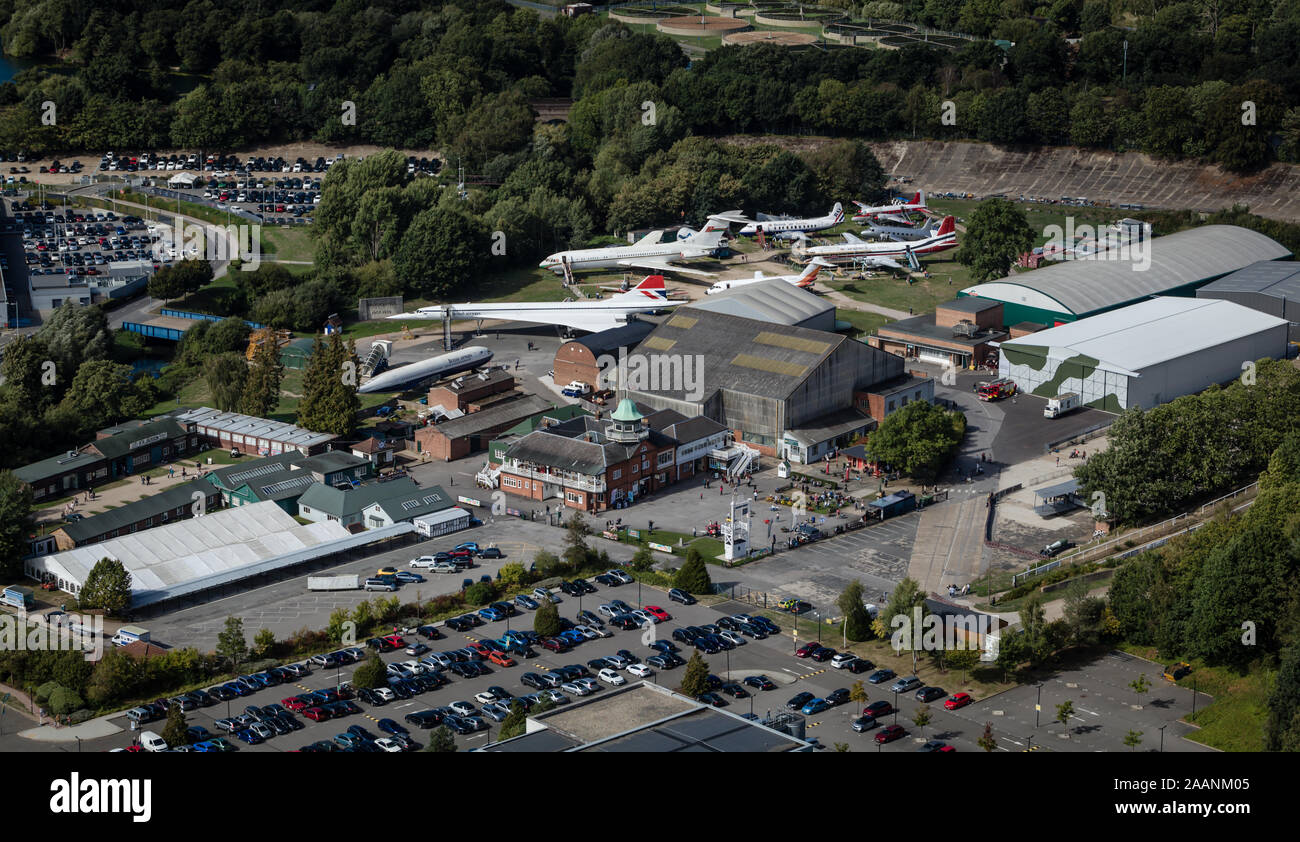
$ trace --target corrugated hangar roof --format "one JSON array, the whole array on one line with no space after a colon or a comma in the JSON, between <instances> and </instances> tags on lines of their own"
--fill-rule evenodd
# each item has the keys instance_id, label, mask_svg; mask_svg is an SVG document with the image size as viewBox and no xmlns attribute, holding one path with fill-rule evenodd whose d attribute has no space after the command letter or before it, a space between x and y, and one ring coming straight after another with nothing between
<instances>
[{"instance_id":1,"label":"corrugated hangar roof","mask_svg":"<svg viewBox=\"0 0 1300 842\"><path fill-rule=\"evenodd\" d=\"M747 284L684 306L678 310L714 312L786 325L797 325L835 308L832 303L780 279L769 279L755 283Z\"/></svg>"},{"instance_id":2,"label":"corrugated hangar roof","mask_svg":"<svg viewBox=\"0 0 1300 842\"><path fill-rule=\"evenodd\" d=\"M1300 300L1300 263L1291 261L1261 260L1227 276L1205 286L1199 292L1212 293L1235 292L1247 292L1262 293L1287 299Z\"/></svg>"},{"instance_id":3,"label":"corrugated hangar roof","mask_svg":"<svg viewBox=\"0 0 1300 842\"><path fill-rule=\"evenodd\" d=\"M1150 265L1142 270L1145 260L1141 252L1135 256L1139 259L1113 260L1101 256L1091 259L1068 260L1030 272L1015 274L1004 279L963 289L961 294L1040 306L1052 301L1061 312L1082 316L1169 291L1190 284L1223 276L1262 260L1274 260L1292 255L1285 247L1265 235L1239 226L1209 225L1150 239L1143 245L1150 251Z\"/></svg>"},{"instance_id":4,"label":"corrugated hangar roof","mask_svg":"<svg viewBox=\"0 0 1300 842\"><path fill-rule=\"evenodd\" d=\"M1225 300L1173 297L1158 297L1123 308L1044 330L1018 340L1001 343L1001 349L1020 348L1032 353L1029 349L1046 347L1053 358L1067 358L1080 355L1098 360L1105 368L1138 377L1142 370L1162 362L1213 347L1281 325L1287 325L1286 321Z\"/></svg>"},{"instance_id":5,"label":"corrugated hangar roof","mask_svg":"<svg viewBox=\"0 0 1300 842\"><path fill-rule=\"evenodd\" d=\"M720 388L767 398L785 399L828 356L846 340L843 336L789 325L776 332L770 322L693 308L680 308L667 318L641 346L641 351L667 351L685 357L702 356L704 364L694 374L702 380L702 393L704 400ZM682 399L689 390L672 383L672 388L660 387L655 393Z\"/></svg>"}]
</instances>

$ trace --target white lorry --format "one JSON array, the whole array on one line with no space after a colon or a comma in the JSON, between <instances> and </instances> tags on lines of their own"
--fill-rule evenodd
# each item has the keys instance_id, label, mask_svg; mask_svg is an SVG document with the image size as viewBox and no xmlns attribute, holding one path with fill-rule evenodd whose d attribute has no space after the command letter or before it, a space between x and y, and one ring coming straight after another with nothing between
<instances>
[{"instance_id":1,"label":"white lorry","mask_svg":"<svg viewBox=\"0 0 1300 842\"><path fill-rule=\"evenodd\" d=\"M1055 419L1080 407L1079 395L1068 391L1048 400L1043 412L1044 418Z\"/></svg>"},{"instance_id":2,"label":"white lorry","mask_svg":"<svg viewBox=\"0 0 1300 842\"><path fill-rule=\"evenodd\" d=\"M314 591L355 590L361 587L360 575L352 575L328 576L318 576L308 577L307 581L308 589Z\"/></svg>"},{"instance_id":3,"label":"white lorry","mask_svg":"<svg viewBox=\"0 0 1300 842\"><path fill-rule=\"evenodd\" d=\"M138 626L127 625L119 628L110 641L116 646L124 646L134 642L150 642L150 633L148 630Z\"/></svg>"}]
</instances>

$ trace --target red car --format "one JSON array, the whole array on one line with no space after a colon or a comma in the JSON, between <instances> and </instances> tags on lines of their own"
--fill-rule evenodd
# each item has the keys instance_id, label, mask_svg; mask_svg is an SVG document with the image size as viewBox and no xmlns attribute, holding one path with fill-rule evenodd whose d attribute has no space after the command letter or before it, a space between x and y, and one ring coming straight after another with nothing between
<instances>
[{"instance_id":1,"label":"red car","mask_svg":"<svg viewBox=\"0 0 1300 842\"><path fill-rule=\"evenodd\" d=\"M448 554L450 558L473 558L473 553L467 549L457 549L449 552Z\"/></svg>"},{"instance_id":2,"label":"red car","mask_svg":"<svg viewBox=\"0 0 1300 842\"><path fill-rule=\"evenodd\" d=\"M796 657L805 658L809 657L814 652L822 648L820 643L814 641L806 643L794 652Z\"/></svg>"},{"instance_id":3,"label":"red car","mask_svg":"<svg viewBox=\"0 0 1300 842\"><path fill-rule=\"evenodd\" d=\"M567 652L570 647L563 641L556 638L546 638L541 641L541 646L545 649L558 653Z\"/></svg>"},{"instance_id":4,"label":"red car","mask_svg":"<svg viewBox=\"0 0 1300 842\"><path fill-rule=\"evenodd\" d=\"M405 648L407 644L401 636L396 634L384 636L384 639L397 648Z\"/></svg>"},{"instance_id":5,"label":"red car","mask_svg":"<svg viewBox=\"0 0 1300 842\"><path fill-rule=\"evenodd\" d=\"M671 619L671 616L665 610L658 606L650 605L644 607L645 611L660 621L667 621Z\"/></svg>"},{"instance_id":6,"label":"red car","mask_svg":"<svg viewBox=\"0 0 1300 842\"><path fill-rule=\"evenodd\" d=\"M973 700L969 694L964 692L960 692L952 695L944 703L945 710L955 710L970 704Z\"/></svg>"},{"instance_id":7,"label":"red car","mask_svg":"<svg viewBox=\"0 0 1300 842\"><path fill-rule=\"evenodd\" d=\"M485 658L489 657L496 650L492 647L488 646L481 642L468 643L467 647Z\"/></svg>"},{"instance_id":8,"label":"red car","mask_svg":"<svg viewBox=\"0 0 1300 842\"><path fill-rule=\"evenodd\" d=\"M322 708L318 707L310 707L301 711L303 716L315 722L322 722L330 719L330 714Z\"/></svg>"},{"instance_id":9,"label":"red car","mask_svg":"<svg viewBox=\"0 0 1300 842\"><path fill-rule=\"evenodd\" d=\"M488 656L490 661L495 664L502 667L512 667L517 664L513 659L501 652L494 650Z\"/></svg>"},{"instance_id":10,"label":"red car","mask_svg":"<svg viewBox=\"0 0 1300 842\"><path fill-rule=\"evenodd\" d=\"M290 697L281 700L281 704L287 709L293 712L300 712L306 709L308 705L304 700L296 697Z\"/></svg>"},{"instance_id":11,"label":"red car","mask_svg":"<svg viewBox=\"0 0 1300 842\"><path fill-rule=\"evenodd\" d=\"M883 744L902 738L906 733L905 729L900 725L889 725L877 732L874 737L876 742Z\"/></svg>"}]
</instances>

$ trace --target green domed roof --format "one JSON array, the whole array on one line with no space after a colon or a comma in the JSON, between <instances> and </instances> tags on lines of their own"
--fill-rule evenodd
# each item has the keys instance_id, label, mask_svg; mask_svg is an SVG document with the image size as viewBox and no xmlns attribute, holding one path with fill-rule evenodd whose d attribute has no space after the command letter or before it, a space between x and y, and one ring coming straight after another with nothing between
<instances>
[{"instance_id":1,"label":"green domed roof","mask_svg":"<svg viewBox=\"0 0 1300 842\"><path fill-rule=\"evenodd\" d=\"M641 420L642 414L638 411L634 402L628 398L624 398L620 402L617 408L611 417L613 421L628 422L635 422Z\"/></svg>"}]
</instances>

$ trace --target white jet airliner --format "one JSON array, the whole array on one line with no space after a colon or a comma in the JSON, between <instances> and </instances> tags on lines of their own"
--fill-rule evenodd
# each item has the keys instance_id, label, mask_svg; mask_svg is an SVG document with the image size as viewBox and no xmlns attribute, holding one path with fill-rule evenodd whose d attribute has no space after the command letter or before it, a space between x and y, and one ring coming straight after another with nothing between
<instances>
[{"instance_id":1,"label":"white jet airliner","mask_svg":"<svg viewBox=\"0 0 1300 842\"><path fill-rule=\"evenodd\" d=\"M556 325L570 329L597 332L624 324L631 313L649 313L675 306L680 302L667 300L663 275L654 275L647 277L629 291L603 299L591 301L545 302L470 303L441 305L420 308L412 313L393 315L389 319L471 319L479 322L494 319Z\"/></svg>"},{"instance_id":2,"label":"white jet airliner","mask_svg":"<svg viewBox=\"0 0 1300 842\"><path fill-rule=\"evenodd\" d=\"M855 262L869 267L874 266L902 269L902 265L893 258L903 257L913 269L919 268L917 257L943 251L957 247L955 216L946 216L933 236L910 242L865 242L853 234L846 233L842 235L846 242L841 244L820 246L796 245L793 251L796 258L801 259L821 258L837 263Z\"/></svg>"},{"instance_id":3,"label":"white jet airliner","mask_svg":"<svg viewBox=\"0 0 1300 842\"><path fill-rule=\"evenodd\" d=\"M817 278L820 271L823 267L833 268L834 264L820 258L816 258L810 262L801 273L794 275L766 275L761 271L755 271L753 278L732 279L719 281L706 291L706 294L714 294L767 280L779 280L806 289L810 289Z\"/></svg>"},{"instance_id":4,"label":"white jet airliner","mask_svg":"<svg viewBox=\"0 0 1300 842\"><path fill-rule=\"evenodd\" d=\"M757 215L757 221L746 224L738 233L742 236L756 236L760 227L765 235L785 239L797 238L801 234L828 229L841 223L844 218L842 204L837 202L829 214L820 217L799 219L774 217L761 213Z\"/></svg>"},{"instance_id":5,"label":"white jet airliner","mask_svg":"<svg viewBox=\"0 0 1300 842\"><path fill-rule=\"evenodd\" d=\"M722 215L710 216L704 228L697 232L685 227L672 242L660 242L663 230L649 232L634 245L571 250L554 253L543 260L538 266L563 275L566 262L571 271L626 268L689 274L704 277L711 277L715 274L673 265L677 261L711 256L720 247L729 227L729 219Z\"/></svg>"},{"instance_id":6,"label":"white jet airliner","mask_svg":"<svg viewBox=\"0 0 1300 842\"><path fill-rule=\"evenodd\" d=\"M888 205L880 206L869 206L862 202L854 201L859 210L851 219L855 222L866 222L877 216L889 217L894 219L901 220L909 213L913 212L930 213L925 204L925 196L924 191L918 191L911 199L897 198Z\"/></svg>"}]
</instances>

